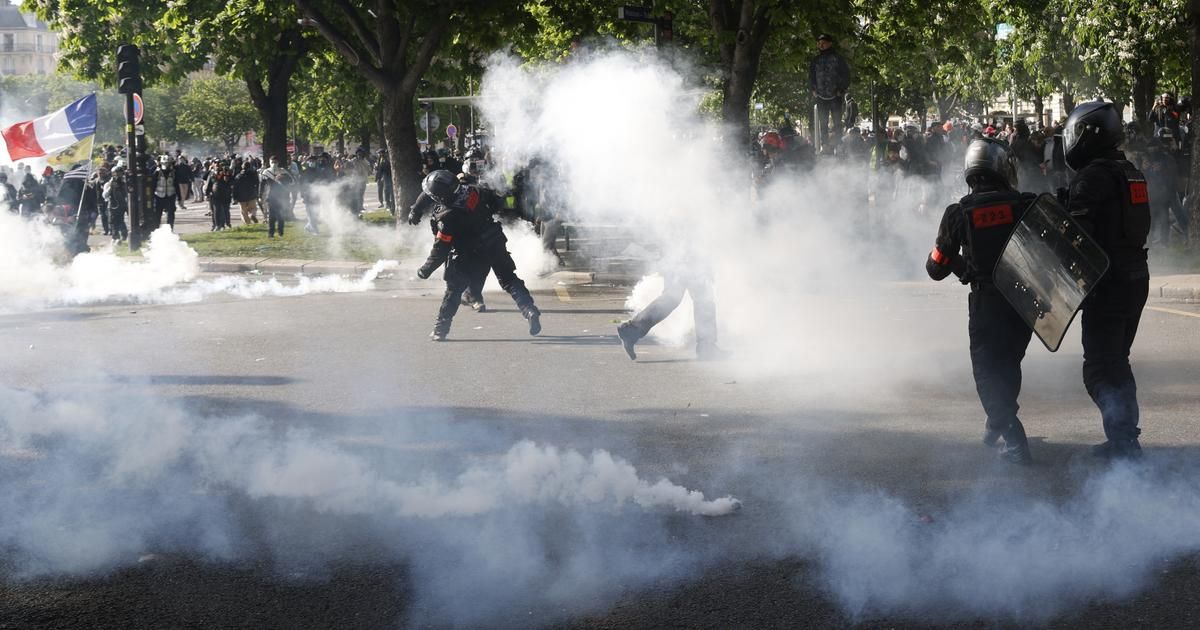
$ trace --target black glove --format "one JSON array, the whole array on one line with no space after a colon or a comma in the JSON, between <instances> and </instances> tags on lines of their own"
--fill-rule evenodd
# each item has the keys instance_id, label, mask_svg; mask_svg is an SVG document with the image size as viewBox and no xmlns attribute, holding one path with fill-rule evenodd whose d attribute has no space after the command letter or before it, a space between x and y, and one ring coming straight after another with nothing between
<instances>
[{"instance_id":1,"label":"black glove","mask_svg":"<svg viewBox=\"0 0 1200 630\"><path fill-rule=\"evenodd\" d=\"M433 270L423 266L417 270L416 275L421 279L428 279L432 273Z\"/></svg>"},{"instance_id":2,"label":"black glove","mask_svg":"<svg viewBox=\"0 0 1200 630\"><path fill-rule=\"evenodd\" d=\"M408 215L407 221L409 225L418 225L421 221L421 216L414 212L410 212Z\"/></svg>"},{"instance_id":3,"label":"black glove","mask_svg":"<svg viewBox=\"0 0 1200 630\"><path fill-rule=\"evenodd\" d=\"M1069 206L1069 189L1065 187L1060 187L1055 190L1055 195L1059 204L1063 206L1064 208Z\"/></svg>"}]
</instances>

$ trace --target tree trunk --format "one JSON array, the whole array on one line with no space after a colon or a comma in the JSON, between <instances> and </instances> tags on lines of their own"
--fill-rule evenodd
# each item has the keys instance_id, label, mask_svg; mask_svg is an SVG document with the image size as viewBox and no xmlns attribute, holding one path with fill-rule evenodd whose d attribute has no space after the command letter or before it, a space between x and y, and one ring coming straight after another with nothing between
<instances>
[{"instance_id":1,"label":"tree trunk","mask_svg":"<svg viewBox=\"0 0 1200 630\"><path fill-rule=\"evenodd\" d=\"M1044 106L1043 97L1039 94L1035 94L1032 100L1037 118L1037 127L1043 127L1046 123L1044 115Z\"/></svg>"},{"instance_id":2,"label":"tree trunk","mask_svg":"<svg viewBox=\"0 0 1200 630\"><path fill-rule=\"evenodd\" d=\"M1189 214L1188 243L1192 249L1200 248L1200 193L1197 189L1200 185L1200 134L1193 128L1192 137L1193 147L1190 174L1189 194L1190 204ZM1194 109L1200 101L1200 0L1191 0L1189 7L1191 30L1191 57L1192 99Z\"/></svg>"},{"instance_id":3,"label":"tree trunk","mask_svg":"<svg viewBox=\"0 0 1200 630\"><path fill-rule=\"evenodd\" d=\"M1149 132L1149 115L1155 99L1155 94L1157 87L1157 66L1151 60L1146 60L1136 65L1138 69L1135 73L1133 91L1134 117L1141 127L1144 133Z\"/></svg>"},{"instance_id":4,"label":"tree trunk","mask_svg":"<svg viewBox=\"0 0 1200 630\"><path fill-rule=\"evenodd\" d=\"M363 124L359 131L360 142L363 149L368 155L371 153L371 129L369 124Z\"/></svg>"},{"instance_id":5,"label":"tree trunk","mask_svg":"<svg viewBox=\"0 0 1200 630\"><path fill-rule=\"evenodd\" d=\"M1064 90L1062 94L1062 101L1064 109L1064 119L1071 114L1076 105L1076 102L1074 98L1074 94L1068 90Z\"/></svg>"},{"instance_id":6,"label":"tree trunk","mask_svg":"<svg viewBox=\"0 0 1200 630\"><path fill-rule=\"evenodd\" d=\"M944 97L939 95L936 89L934 89L932 95L937 107L938 111L939 120L943 122L951 119L952 109L957 106L958 98L957 96Z\"/></svg>"},{"instance_id":7,"label":"tree trunk","mask_svg":"<svg viewBox=\"0 0 1200 630\"><path fill-rule=\"evenodd\" d=\"M718 38L725 38L732 34L732 42L727 41L720 43L720 53L726 73L723 92L722 115L724 121L733 128L730 136L738 147L746 147L750 139L749 108L763 48L769 31L769 19L765 7L759 6L755 0L742 0L735 5L726 0L710 0L709 7L712 26Z\"/></svg>"},{"instance_id":8,"label":"tree trunk","mask_svg":"<svg viewBox=\"0 0 1200 630\"><path fill-rule=\"evenodd\" d=\"M285 163L287 159L288 107L291 78L301 57L306 53L306 45L298 29L291 29L281 33L266 76L244 76L253 103L263 119L264 129L262 141L264 163L268 163L272 156Z\"/></svg>"},{"instance_id":9,"label":"tree trunk","mask_svg":"<svg viewBox=\"0 0 1200 630\"><path fill-rule=\"evenodd\" d=\"M417 148L417 131L414 117L413 94L407 93L398 85L383 92L383 108L384 140L390 159L398 217L406 213L420 191L421 156Z\"/></svg>"},{"instance_id":10,"label":"tree trunk","mask_svg":"<svg viewBox=\"0 0 1200 630\"><path fill-rule=\"evenodd\" d=\"M274 86L268 91L264 90L261 81L248 77L246 81L251 95L252 101L258 111L263 123L263 132L261 140L263 161L268 164L272 156L284 161L287 155L286 149L288 112L288 82L284 81L279 87Z\"/></svg>"}]
</instances>

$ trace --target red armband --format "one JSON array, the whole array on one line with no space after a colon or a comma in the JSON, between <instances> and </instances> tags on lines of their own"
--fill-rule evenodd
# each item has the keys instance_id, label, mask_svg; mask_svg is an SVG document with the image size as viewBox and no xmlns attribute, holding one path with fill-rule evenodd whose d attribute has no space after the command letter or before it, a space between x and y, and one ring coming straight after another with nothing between
<instances>
[{"instance_id":1,"label":"red armband","mask_svg":"<svg viewBox=\"0 0 1200 630\"><path fill-rule=\"evenodd\" d=\"M440 241L448 243L452 241L452 236L439 231L436 235L436 238Z\"/></svg>"},{"instance_id":2,"label":"red armband","mask_svg":"<svg viewBox=\"0 0 1200 630\"><path fill-rule=\"evenodd\" d=\"M944 254L935 246L930 253L930 257L933 262L940 265L946 265L950 263L950 258Z\"/></svg>"}]
</instances>

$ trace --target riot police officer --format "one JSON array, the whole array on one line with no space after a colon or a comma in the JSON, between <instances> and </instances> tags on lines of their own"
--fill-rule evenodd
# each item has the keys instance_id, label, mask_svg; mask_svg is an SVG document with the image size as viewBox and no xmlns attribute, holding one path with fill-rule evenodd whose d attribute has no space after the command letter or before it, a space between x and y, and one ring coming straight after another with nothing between
<instances>
[{"instance_id":1,"label":"riot police officer","mask_svg":"<svg viewBox=\"0 0 1200 630\"><path fill-rule=\"evenodd\" d=\"M420 278L427 278L445 262L446 289L431 338L435 341L442 341L446 338L463 293L475 279L486 276L489 269L495 274L502 288L511 295L522 314L529 323L529 333L536 336L541 330L540 313L523 282L515 273L515 264L506 248L506 240L501 225L492 218L504 201L486 188L461 184L450 171L440 170L429 174L422 183L423 192L437 205L434 214L437 230L433 247L427 260L417 273Z\"/></svg>"},{"instance_id":2,"label":"riot police officer","mask_svg":"<svg viewBox=\"0 0 1200 630\"><path fill-rule=\"evenodd\" d=\"M1128 161L1119 148L1122 138L1120 119L1113 104L1097 101L1078 105L1067 119L1063 134L1065 160L1075 174L1069 185L1067 207L1074 218L1093 236L1109 257L1110 268L1082 305L1083 380L1089 394L1101 412L1106 441L1092 448L1093 454L1105 458L1135 458L1141 455L1138 405L1136 398L1136 382L1128 359L1147 297L1149 277L1146 244L1151 222L1148 188L1144 175Z\"/></svg>"},{"instance_id":3,"label":"riot police officer","mask_svg":"<svg viewBox=\"0 0 1200 630\"><path fill-rule=\"evenodd\" d=\"M970 353L976 389L987 417L983 443L992 448L1003 438L1002 458L1013 463L1028 464L1032 459L1025 430L1017 415L1022 376L1021 364L1033 332L993 284L992 272L1016 224L1036 199L1036 195L1020 193L1012 187L1014 171L1010 153L1003 142L988 137L971 141L965 155L964 174L971 193L947 208L940 224L935 246L927 257L926 268L931 279L939 281L953 273L972 289L968 299Z\"/></svg>"}]
</instances>

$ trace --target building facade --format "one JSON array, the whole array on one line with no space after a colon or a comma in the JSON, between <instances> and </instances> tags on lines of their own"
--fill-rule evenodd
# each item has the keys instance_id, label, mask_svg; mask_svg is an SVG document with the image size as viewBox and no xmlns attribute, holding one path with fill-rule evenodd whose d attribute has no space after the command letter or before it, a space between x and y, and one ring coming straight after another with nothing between
<instances>
[{"instance_id":1,"label":"building facade","mask_svg":"<svg viewBox=\"0 0 1200 630\"><path fill-rule=\"evenodd\" d=\"M8 0L0 0L0 75L40 75L52 74L55 69L58 46L57 34L51 31L45 23L40 21L32 14L23 12Z\"/></svg>"}]
</instances>

